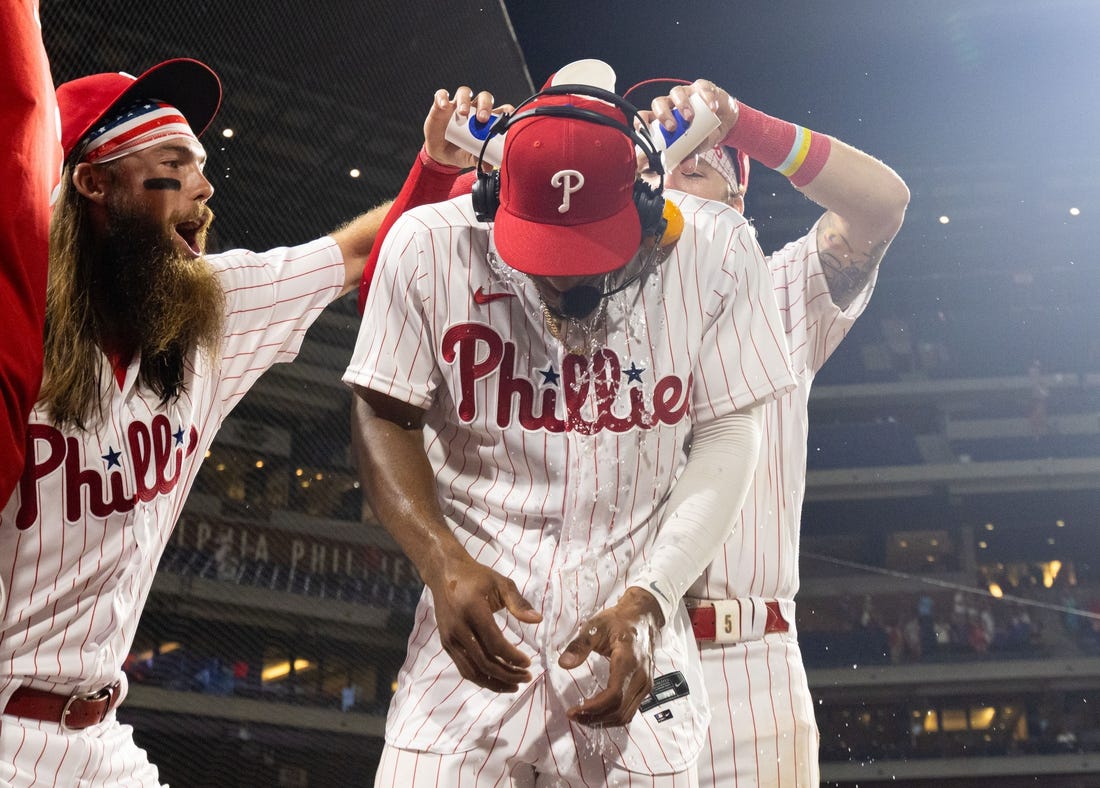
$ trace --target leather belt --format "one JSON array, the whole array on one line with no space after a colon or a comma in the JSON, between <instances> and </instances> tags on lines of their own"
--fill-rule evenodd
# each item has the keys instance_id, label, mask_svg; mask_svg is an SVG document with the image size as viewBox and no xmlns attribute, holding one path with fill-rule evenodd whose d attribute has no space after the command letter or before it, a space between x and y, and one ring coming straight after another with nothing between
<instances>
[{"instance_id":1,"label":"leather belt","mask_svg":"<svg viewBox=\"0 0 1100 788\"><path fill-rule=\"evenodd\" d=\"M117 704L121 694L121 683L117 681L112 684L88 693L75 693L68 695L21 687L13 693L3 711L5 715L28 718L58 724L65 730L81 730L101 723Z\"/></svg>"},{"instance_id":2,"label":"leather belt","mask_svg":"<svg viewBox=\"0 0 1100 788\"><path fill-rule=\"evenodd\" d=\"M732 643L755 639L752 635L744 636L740 616L746 615L743 610L734 622L731 617L724 616L719 628L717 610L714 602L700 601L690 603L688 609L694 633L697 641L709 642ZM764 603L766 618L763 630L759 635L786 632L791 628L781 613L778 601L770 599ZM740 610L752 603L746 599L738 606L735 600L727 600L717 604L724 605L732 603L737 606L731 609ZM750 626L749 631L755 628Z\"/></svg>"}]
</instances>

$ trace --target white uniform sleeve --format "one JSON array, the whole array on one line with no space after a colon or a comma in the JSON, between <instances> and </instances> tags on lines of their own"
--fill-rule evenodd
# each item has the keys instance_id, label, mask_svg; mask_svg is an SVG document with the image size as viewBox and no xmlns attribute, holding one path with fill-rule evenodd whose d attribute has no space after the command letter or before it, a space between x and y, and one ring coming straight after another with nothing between
<instances>
[{"instance_id":1,"label":"white uniform sleeve","mask_svg":"<svg viewBox=\"0 0 1100 788\"><path fill-rule=\"evenodd\" d=\"M686 466L672 490L648 558L628 584L646 588L658 601L667 622L683 594L721 549L734 524L728 513L740 510L758 461L763 415L757 406L794 387L784 327L767 265L749 225L736 211L714 214L713 203L701 205L688 222L695 235L683 251L681 269L695 270L708 322L701 338L700 352L693 367L693 443Z\"/></svg>"},{"instance_id":2,"label":"white uniform sleeve","mask_svg":"<svg viewBox=\"0 0 1100 788\"><path fill-rule=\"evenodd\" d=\"M791 351L791 362L796 374L812 377L824 364L839 345L868 304L877 280L877 267L847 309L842 309L833 301L821 262L817 246L818 223L805 236L788 244L769 258L776 295L784 315Z\"/></svg>"},{"instance_id":3,"label":"white uniform sleeve","mask_svg":"<svg viewBox=\"0 0 1100 788\"><path fill-rule=\"evenodd\" d=\"M732 531L736 520L727 514L741 509L754 473L762 434L762 413L759 407L728 415L700 427L695 431L690 455L682 473L671 493L663 522L660 527L650 557L628 581L628 585L640 587L650 592L659 603L665 623L670 621L679 600L717 554Z\"/></svg>"},{"instance_id":4,"label":"white uniform sleeve","mask_svg":"<svg viewBox=\"0 0 1100 788\"><path fill-rule=\"evenodd\" d=\"M371 389L427 410L441 381L431 339L430 313L425 306L420 288L434 281L431 271L446 268L434 257L436 245L425 243L427 236L419 223L403 216L394 223L383 244L373 285L368 296L356 344L348 367L343 377L344 383Z\"/></svg>"},{"instance_id":5,"label":"white uniform sleeve","mask_svg":"<svg viewBox=\"0 0 1100 788\"><path fill-rule=\"evenodd\" d=\"M273 363L292 361L297 355L306 331L323 309L341 294L346 275L341 252L332 237L325 237L296 247L278 248L262 253L240 250L209 256L210 263L217 271L225 289L227 314L224 354L219 372L219 398L227 412Z\"/></svg>"},{"instance_id":6,"label":"white uniform sleeve","mask_svg":"<svg viewBox=\"0 0 1100 788\"><path fill-rule=\"evenodd\" d=\"M702 338L700 354L693 370L693 422L699 424L774 398L794 385L785 333L766 262L748 223L733 211L738 223L734 226L728 217L714 217L714 243L697 247L702 286L711 288L708 313L709 324Z\"/></svg>"}]
</instances>

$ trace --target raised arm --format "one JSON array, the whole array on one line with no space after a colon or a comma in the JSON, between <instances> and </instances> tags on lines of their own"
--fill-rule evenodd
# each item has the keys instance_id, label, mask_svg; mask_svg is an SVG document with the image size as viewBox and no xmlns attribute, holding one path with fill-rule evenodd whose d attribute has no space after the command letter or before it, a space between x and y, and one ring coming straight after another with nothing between
<instances>
[{"instance_id":1,"label":"raised arm","mask_svg":"<svg viewBox=\"0 0 1100 788\"><path fill-rule=\"evenodd\" d=\"M871 276L902 224L910 195L904 181L889 166L841 141L767 115L731 97L725 90L706 80L698 80L690 86L678 87L652 104L655 115L664 123L674 125L671 114L673 106L690 122L694 114L688 97L696 91L717 114L722 123L700 149L722 144L734 147L767 166L783 173L800 192L827 210L818 227L818 250L834 302L845 309Z\"/></svg>"},{"instance_id":2,"label":"raised arm","mask_svg":"<svg viewBox=\"0 0 1100 788\"><path fill-rule=\"evenodd\" d=\"M0 216L0 311L4 316L4 341L0 346L0 506L7 501L23 469L27 417L38 395L42 376L48 240L51 192L60 175L61 147L58 135L53 85L37 19L37 1L17 0L0 6L0 117L5 137L5 151L0 163L0 181L4 186Z\"/></svg>"},{"instance_id":3,"label":"raised arm","mask_svg":"<svg viewBox=\"0 0 1100 788\"><path fill-rule=\"evenodd\" d=\"M829 155L819 175L798 190L827 210L818 226L817 243L820 257L833 301L845 309L865 285L901 226L909 199L909 191L900 177L887 165L841 141L833 139Z\"/></svg>"},{"instance_id":4,"label":"raised arm","mask_svg":"<svg viewBox=\"0 0 1100 788\"><path fill-rule=\"evenodd\" d=\"M346 275L342 295L358 287L362 278L365 265L376 243L382 241L379 237L383 221L393 202L386 202L354 219L330 235L337 242L343 256Z\"/></svg>"},{"instance_id":5,"label":"raised arm","mask_svg":"<svg viewBox=\"0 0 1100 788\"><path fill-rule=\"evenodd\" d=\"M383 239L397 218L411 208L448 199L463 168L475 166L476 158L446 140L445 131L454 113L466 118L473 111L482 122L487 121L493 106L493 95L483 91L474 96L470 88L463 86L456 89L453 100L446 89L437 90L423 126L425 141L402 188L382 222L377 240L364 267L359 284L358 307L362 314L377 264Z\"/></svg>"},{"instance_id":6,"label":"raised arm","mask_svg":"<svg viewBox=\"0 0 1100 788\"><path fill-rule=\"evenodd\" d=\"M520 683L530 681L530 658L506 640L492 615L503 608L524 623L538 623L542 618L521 595L512 581L475 561L452 534L445 521L436 492L434 474L424 448L422 426L423 410L366 388L356 386L352 412L352 444L364 493L375 514L408 556L433 595L441 642L464 678L496 692L517 692Z\"/></svg>"}]
</instances>

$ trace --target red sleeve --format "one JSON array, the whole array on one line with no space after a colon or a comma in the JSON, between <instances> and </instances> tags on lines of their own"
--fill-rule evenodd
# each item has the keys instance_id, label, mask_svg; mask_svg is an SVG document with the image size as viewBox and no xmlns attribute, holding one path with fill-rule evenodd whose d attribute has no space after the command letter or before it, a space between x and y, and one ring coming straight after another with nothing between
<instances>
[{"instance_id":1,"label":"red sleeve","mask_svg":"<svg viewBox=\"0 0 1100 788\"><path fill-rule=\"evenodd\" d=\"M417 206L447 200L460 172L459 168L440 164L431 159L422 148L402 188L384 219L372 247L371 253L365 265L358 294L358 313L363 313L369 288L376 269L382 243L391 226L406 211Z\"/></svg>"},{"instance_id":2,"label":"red sleeve","mask_svg":"<svg viewBox=\"0 0 1100 788\"><path fill-rule=\"evenodd\" d=\"M454 182L448 194L448 199L471 193L474 181L476 180L476 173L472 170L458 177Z\"/></svg>"},{"instance_id":3,"label":"red sleeve","mask_svg":"<svg viewBox=\"0 0 1100 788\"><path fill-rule=\"evenodd\" d=\"M4 321L4 339L0 347L0 506L8 499L22 471L27 417L37 398L41 382L48 236L51 194L59 179L61 156L54 90L37 16L37 0L18 0L0 3L0 126L4 131L6 147L0 159L0 285L0 312Z\"/></svg>"}]
</instances>

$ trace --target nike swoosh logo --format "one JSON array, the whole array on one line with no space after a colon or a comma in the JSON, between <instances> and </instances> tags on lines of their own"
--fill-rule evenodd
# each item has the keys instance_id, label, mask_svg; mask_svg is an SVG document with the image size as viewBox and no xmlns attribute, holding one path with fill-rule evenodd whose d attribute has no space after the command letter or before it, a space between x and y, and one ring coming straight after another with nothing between
<instances>
[{"instance_id":1,"label":"nike swoosh logo","mask_svg":"<svg viewBox=\"0 0 1100 788\"><path fill-rule=\"evenodd\" d=\"M484 305L500 299L513 298L515 294L509 293L486 293L483 287L479 287L474 293L474 300L476 304Z\"/></svg>"},{"instance_id":2,"label":"nike swoosh logo","mask_svg":"<svg viewBox=\"0 0 1100 788\"><path fill-rule=\"evenodd\" d=\"M658 588L656 583L651 581L649 585L651 590L659 597L665 601L666 603L670 601L667 596Z\"/></svg>"}]
</instances>

